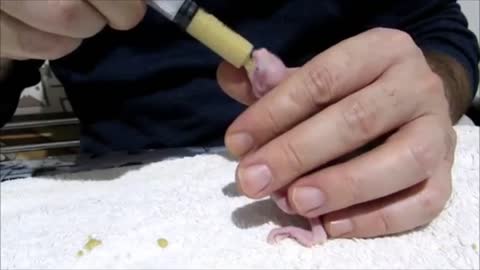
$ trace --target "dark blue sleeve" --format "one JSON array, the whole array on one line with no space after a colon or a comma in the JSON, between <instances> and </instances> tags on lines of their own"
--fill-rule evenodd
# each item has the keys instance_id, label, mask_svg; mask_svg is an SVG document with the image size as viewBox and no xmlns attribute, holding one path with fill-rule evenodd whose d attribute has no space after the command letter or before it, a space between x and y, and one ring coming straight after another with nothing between
<instances>
[{"instance_id":1,"label":"dark blue sleeve","mask_svg":"<svg viewBox=\"0 0 480 270\"><path fill-rule=\"evenodd\" d=\"M477 90L479 82L479 67L480 51L477 38L474 33L468 29L468 22L456 0L385 0L383 1L369 1L371 4L367 11L360 18L367 22L368 27L384 26L402 30L410 34L420 48L424 50L438 52L446 54L452 57L465 67L471 83L471 89L474 97Z\"/></svg>"},{"instance_id":2,"label":"dark blue sleeve","mask_svg":"<svg viewBox=\"0 0 480 270\"><path fill-rule=\"evenodd\" d=\"M14 61L11 66L9 66L4 78L0 82L0 127L3 127L12 117L18 105L19 99L22 92L25 88L35 85L41 80L39 69L44 61L31 60L29 61Z\"/></svg>"},{"instance_id":3,"label":"dark blue sleeve","mask_svg":"<svg viewBox=\"0 0 480 270\"><path fill-rule=\"evenodd\" d=\"M479 82L479 65L480 52L477 38L468 28L467 20L462 12L459 5L454 0L447 3L429 18L427 18L415 25L408 27L406 31L410 31L413 37L421 49L444 53L451 56L464 66L469 75L473 96L475 96Z\"/></svg>"}]
</instances>

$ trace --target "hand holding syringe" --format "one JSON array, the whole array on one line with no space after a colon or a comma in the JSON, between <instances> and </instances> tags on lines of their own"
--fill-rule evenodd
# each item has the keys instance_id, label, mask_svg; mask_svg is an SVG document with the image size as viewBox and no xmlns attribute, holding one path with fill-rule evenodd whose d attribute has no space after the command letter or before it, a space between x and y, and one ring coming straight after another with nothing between
<instances>
[{"instance_id":1,"label":"hand holding syringe","mask_svg":"<svg viewBox=\"0 0 480 270\"><path fill-rule=\"evenodd\" d=\"M217 19L200 8L191 0L129 0L125 1L111 0L86 0L64 1L55 0L49 1L24 0L22 1L2 1L0 26L2 35L0 47L0 58L13 60L24 59L32 59L53 60L63 57L78 48L84 39L94 36L108 26L116 30L129 30L136 26L144 17L146 10L147 4L178 25L187 32L237 68L244 67L251 69L250 55L253 47L248 41L226 27Z\"/></svg>"},{"instance_id":2,"label":"hand holding syringe","mask_svg":"<svg viewBox=\"0 0 480 270\"><path fill-rule=\"evenodd\" d=\"M257 97L261 96L285 77L285 69L281 61L261 50L253 52L254 46L235 32L229 29L213 16L198 7L192 0L137 0L117 1L100 0L50 1L24 0L22 1L2 1L0 26L2 35L0 42L0 55L2 65L10 60L23 59L34 59L51 60L60 58L70 53L80 46L83 40L99 33L106 25L117 30L128 30L134 27L143 19L146 9L146 3L172 21L224 59L229 63L237 68L245 68L248 72L252 81L253 90Z\"/></svg>"},{"instance_id":3,"label":"hand holding syringe","mask_svg":"<svg viewBox=\"0 0 480 270\"><path fill-rule=\"evenodd\" d=\"M144 17L146 10L146 2L142 0L129 0L125 1L111 0L76 0L70 1L58 0L42 1L34 0L2 1L0 7L0 30L1 34L0 43L0 57L3 61L32 59L53 60L66 56L78 48L84 39L92 37L104 29L107 25L116 30L129 30L136 26Z\"/></svg>"}]
</instances>

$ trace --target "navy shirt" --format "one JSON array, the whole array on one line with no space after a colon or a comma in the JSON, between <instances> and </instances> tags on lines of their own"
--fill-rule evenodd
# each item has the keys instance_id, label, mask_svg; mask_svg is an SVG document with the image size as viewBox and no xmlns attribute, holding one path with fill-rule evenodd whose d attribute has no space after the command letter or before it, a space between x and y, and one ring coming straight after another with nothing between
<instances>
[{"instance_id":1,"label":"navy shirt","mask_svg":"<svg viewBox=\"0 0 480 270\"><path fill-rule=\"evenodd\" d=\"M97 35L85 41L79 49L64 58L51 62L52 69L64 86L75 113L81 121L81 148L83 152L100 154L112 151L134 151L152 148L223 145L224 132L228 126L245 108L222 92L216 81L215 72L221 59L153 10L148 10L145 19L131 31L117 31L107 28ZM281 57L288 66L300 66L324 50L347 38L375 27L397 28L410 33L418 45L425 50L433 50L449 54L459 61L468 70L472 91L478 86L478 70L479 52L477 39L468 29L467 22L456 1L446 0L363 0L270 0L254 1L232 0L197 0L198 4L207 9L258 47L265 47ZM38 81L38 61L18 62L8 80L2 83L0 94L0 126L13 115L22 88Z\"/></svg>"}]
</instances>

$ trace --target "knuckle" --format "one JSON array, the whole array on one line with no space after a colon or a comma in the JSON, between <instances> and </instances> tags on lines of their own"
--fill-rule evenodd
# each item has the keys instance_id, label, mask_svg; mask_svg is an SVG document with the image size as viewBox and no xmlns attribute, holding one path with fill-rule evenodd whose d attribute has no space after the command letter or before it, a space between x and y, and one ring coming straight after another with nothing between
<instances>
[{"instance_id":1,"label":"knuckle","mask_svg":"<svg viewBox=\"0 0 480 270\"><path fill-rule=\"evenodd\" d=\"M410 34L404 31L398 29L381 27L378 27L373 29L373 30L377 35L381 41L383 43L387 42L396 48L400 48L404 52L411 52L415 55L421 54L421 51L416 44L414 40Z\"/></svg>"},{"instance_id":2,"label":"knuckle","mask_svg":"<svg viewBox=\"0 0 480 270\"><path fill-rule=\"evenodd\" d=\"M431 176L436 165L438 160L439 152L439 148L434 146L430 143L421 143L409 146L408 149L414 164L416 164L416 166L422 173L424 177L429 177Z\"/></svg>"},{"instance_id":3,"label":"knuckle","mask_svg":"<svg viewBox=\"0 0 480 270\"><path fill-rule=\"evenodd\" d=\"M101 15L95 12L92 12L84 1L51 1L50 11L46 19L48 23L56 28L63 35L80 38L86 38L91 37L101 31L105 25L105 21Z\"/></svg>"},{"instance_id":4,"label":"knuckle","mask_svg":"<svg viewBox=\"0 0 480 270\"><path fill-rule=\"evenodd\" d=\"M452 145L456 145L457 143L458 137L456 132L454 128L450 126L448 131L449 139L450 137L450 142Z\"/></svg>"},{"instance_id":5,"label":"knuckle","mask_svg":"<svg viewBox=\"0 0 480 270\"><path fill-rule=\"evenodd\" d=\"M267 129L272 131L273 134L279 134L282 132L282 128L281 121L278 119L277 118L275 112L274 114L270 106L264 106L264 114L266 117L267 124L268 128Z\"/></svg>"},{"instance_id":6,"label":"knuckle","mask_svg":"<svg viewBox=\"0 0 480 270\"><path fill-rule=\"evenodd\" d=\"M382 37L388 34L392 29L385 27L374 27L368 31L369 33L376 36L377 37Z\"/></svg>"},{"instance_id":7,"label":"knuckle","mask_svg":"<svg viewBox=\"0 0 480 270\"><path fill-rule=\"evenodd\" d=\"M444 93L444 86L443 81L440 76L433 72L431 72L430 75L426 76L423 80L424 83L423 90L432 95L437 95L443 97Z\"/></svg>"},{"instance_id":8,"label":"knuckle","mask_svg":"<svg viewBox=\"0 0 480 270\"><path fill-rule=\"evenodd\" d=\"M115 22L114 27L118 30L128 30L133 28L140 23L145 14L146 10L146 8L144 7L140 1L133 1L131 2L132 6L128 14L125 14L124 18Z\"/></svg>"},{"instance_id":9,"label":"knuckle","mask_svg":"<svg viewBox=\"0 0 480 270\"><path fill-rule=\"evenodd\" d=\"M306 73L303 79L303 89L302 89L306 96L305 98L315 107L321 107L331 102L334 98L335 84L336 79L331 69L324 65L317 65L313 68L309 68Z\"/></svg>"},{"instance_id":10,"label":"knuckle","mask_svg":"<svg viewBox=\"0 0 480 270\"><path fill-rule=\"evenodd\" d=\"M51 18L54 22L64 26L68 29L73 24L78 21L80 15L79 13L81 10L81 5L83 5L83 1L58 1L54 9L52 9L53 13Z\"/></svg>"},{"instance_id":11,"label":"knuckle","mask_svg":"<svg viewBox=\"0 0 480 270\"><path fill-rule=\"evenodd\" d=\"M298 150L293 144L291 140L284 140L281 144L280 148L287 162L289 169L291 169L295 174L299 175L303 174L304 171L306 167L305 168L305 163L301 155Z\"/></svg>"},{"instance_id":12,"label":"knuckle","mask_svg":"<svg viewBox=\"0 0 480 270\"><path fill-rule=\"evenodd\" d=\"M445 153L444 160L449 161L453 164L454 154L456 149L457 141L457 135L453 127L448 127L447 131L445 133L444 137Z\"/></svg>"},{"instance_id":13,"label":"knuckle","mask_svg":"<svg viewBox=\"0 0 480 270\"><path fill-rule=\"evenodd\" d=\"M360 99L356 99L344 109L342 116L347 129L348 135L350 137L361 138L359 139L363 141L369 139L375 135L375 127L377 119L377 110L375 104L372 102L367 102Z\"/></svg>"},{"instance_id":14,"label":"knuckle","mask_svg":"<svg viewBox=\"0 0 480 270\"><path fill-rule=\"evenodd\" d=\"M458 140L457 134L454 129L454 128L450 126L448 129L447 136L448 141L447 142L450 147L449 150L451 150L451 152L454 152L455 148L457 144L457 140Z\"/></svg>"},{"instance_id":15,"label":"knuckle","mask_svg":"<svg viewBox=\"0 0 480 270\"><path fill-rule=\"evenodd\" d=\"M352 206L363 202L365 200L360 192L363 189L358 185L360 184L358 178L354 176L354 174L346 172L344 172L342 176L342 178L335 178L338 179L343 179L345 188L346 188L346 192L343 194L346 194L346 202L347 206Z\"/></svg>"},{"instance_id":16,"label":"knuckle","mask_svg":"<svg viewBox=\"0 0 480 270\"><path fill-rule=\"evenodd\" d=\"M411 35L404 31L396 29L387 29L389 30L384 33L389 37L389 39L392 44L396 44L397 46L410 47L417 47L413 45L416 44L411 36Z\"/></svg>"},{"instance_id":17,"label":"knuckle","mask_svg":"<svg viewBox=\"0 0 480 270\"><path fill-rule=\"evenodd\" d=\"M449 105L443 81L439 75L434 72L430 72L429 75L425 76L420 79L420 83L418 88L419 96L422 97L423 102L429 104L428 108L429 108L435 112L439 112L446 115L450 110Z\"/></svg>"}]
</instances>

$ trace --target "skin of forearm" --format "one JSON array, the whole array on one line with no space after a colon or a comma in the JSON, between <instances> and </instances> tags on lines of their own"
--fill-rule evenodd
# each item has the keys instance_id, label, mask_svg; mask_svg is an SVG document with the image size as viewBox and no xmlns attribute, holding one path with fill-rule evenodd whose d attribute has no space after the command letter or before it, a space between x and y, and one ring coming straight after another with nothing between
<instances>
[{"instance_id":1,"label":"skin of forearm","mask_svg":"<svg viewBox=\"0 0 480 270\"><path fill-rule=\"evenodd\" d=\"M468 109L471 103L472 97L472 86L469 80L466 69L457 61L452 57L448 55L436 52L424 51L424 54L429 64L433 71L440 76L443 82L444 86L445 95L448 101L449 106L450 116L452 123L456 123Z\"/></svg>"}]
</instances>

